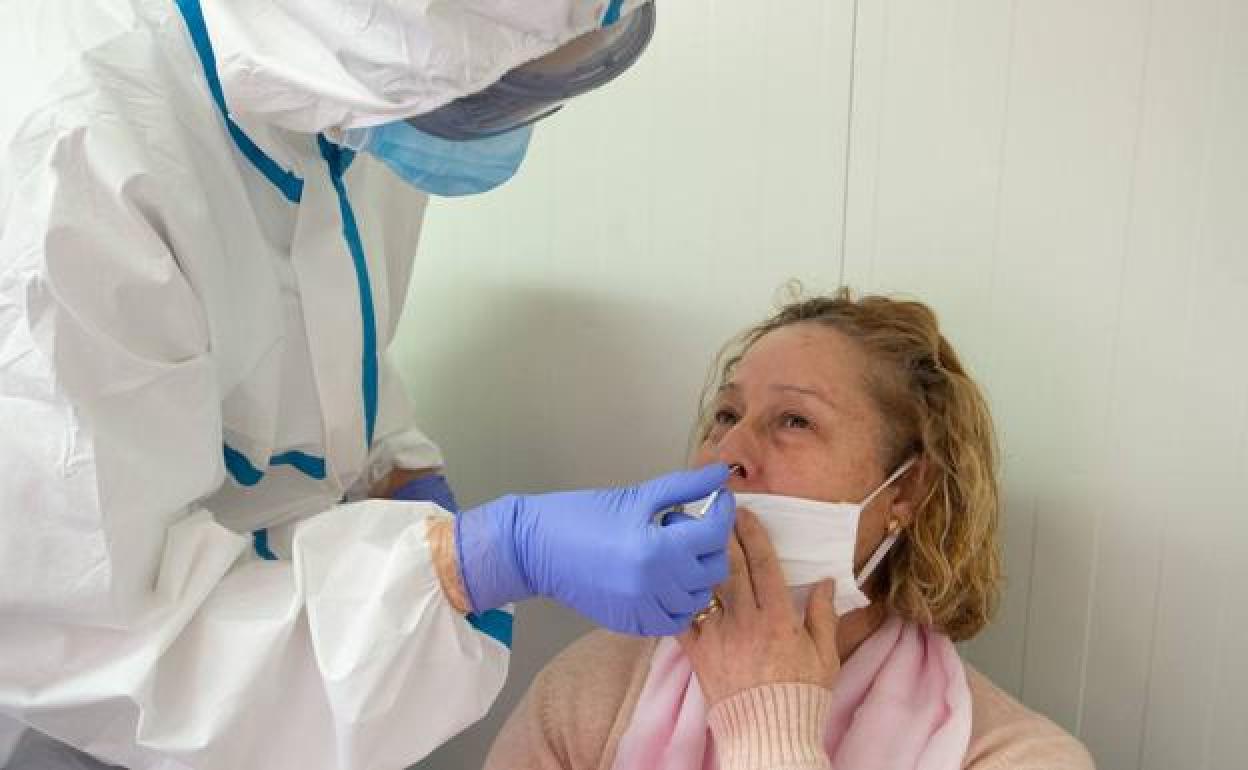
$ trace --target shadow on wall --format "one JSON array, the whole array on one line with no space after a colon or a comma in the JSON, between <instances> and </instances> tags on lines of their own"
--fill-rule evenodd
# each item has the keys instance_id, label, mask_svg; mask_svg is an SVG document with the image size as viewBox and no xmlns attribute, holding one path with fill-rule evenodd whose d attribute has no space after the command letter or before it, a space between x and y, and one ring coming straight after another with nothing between
<instances>
[{"instance_id":1,"label":"shadow on wall","mask_svg":"<svg viewBox=\"0 0 1248 770\"><path fill-rule=\"evenodd\" d=\"M412 312L404 325L414 340L400 339L394 350L396 362L409 378L424 428L442 445L461 504L472 505L505 493L630 483L683 465L689 428L713 350L725 333L699 328L691 310L634 296L625 301L588 290L461 285L441 288L449 295L469 299L455 307L437 310L439 327L455 331L419 340L425 309ZM527 602L519 609L509 683L488 716L416 766L422 770L457 770L480 767L495 735L541 667L565 645L591 628L587 622L551 602ZM421 302L416 291L411 304Z\"/></svg>"},{"instance_id":2,"label":"shadow on wall","mask_svg":"<svg viewBox=\"0 0 1248 770\"><path fill-rule=\"evenodd\" d=\"M438 309L427 322L418 312L404 322L405 333L395 349L396 364L404 372L415 399L421 426L443 447L461 502L472 503L506 493L592 485L618 484L641 479L683 465L689 430L711 357L732 326L710 330L687 308L638 298L626 301L590 290L562 290L464 285L444 287L447 295L465 299L454 307Z\"/></svg>"}]
</instances>

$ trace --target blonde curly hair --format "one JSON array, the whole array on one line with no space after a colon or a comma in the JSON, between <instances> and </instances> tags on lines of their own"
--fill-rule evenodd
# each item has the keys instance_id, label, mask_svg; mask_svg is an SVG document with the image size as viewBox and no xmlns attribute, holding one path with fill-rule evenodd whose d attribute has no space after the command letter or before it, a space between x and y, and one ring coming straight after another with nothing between
<instances>
[{"instance_id":1,"label":"blonde curly hair","mask_svg":"<svg viewBox=\"0 0 1248 770\"><path fill-rule=\"evenodd\" d=\"M856 297L844 287L832 295L791 301L768 319L739 335L721 352L701 402L698 437L704 440L710 425L710 402L752 345L771 331L797 323L811 323L835 329L856 342L872 361L867 387L884 420L884 439L879 464L893 469L914 453L924 459L921 492L914 520L889 554L880 588L886 608L900 617L940 629L957 642L972 637L988 624L998 605L1003 575L997 534L999 525L998 455L990 409L978 385L969 376L949 342L942 336L935 313L923 303L878 296Z\"/></svg>"}]
</instances>

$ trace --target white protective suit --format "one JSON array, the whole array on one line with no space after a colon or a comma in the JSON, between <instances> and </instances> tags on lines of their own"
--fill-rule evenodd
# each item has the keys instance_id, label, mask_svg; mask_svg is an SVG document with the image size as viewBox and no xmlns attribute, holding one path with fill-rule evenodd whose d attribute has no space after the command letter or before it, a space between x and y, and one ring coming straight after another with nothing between
<instances>
[{"instance_id":1,"label":"white protective suit","mask_svg":"<svg viewBox=\"0 0 1248 770\"><path fill-rule=\"evenodd\" d=\"M621 3L546 0L206 0L200 50L174 0L0 0L0 66L7 80L0 104L0 712L105 760L132 768L398 768L414 762L485 713L505 680L511 617L498 611L468 620L454 611L439 588L425 536L426 517L443 513L433 504L364 499L370 485L394 468L438 467L439 450L416 429L400 381L384 356L402 309L426 199L380 164L334 145L343 130L401 119L483 88L507 71L594 27ZM233 121L229 128L209 85L216 76Z\"/></svg>"}]
</instances>

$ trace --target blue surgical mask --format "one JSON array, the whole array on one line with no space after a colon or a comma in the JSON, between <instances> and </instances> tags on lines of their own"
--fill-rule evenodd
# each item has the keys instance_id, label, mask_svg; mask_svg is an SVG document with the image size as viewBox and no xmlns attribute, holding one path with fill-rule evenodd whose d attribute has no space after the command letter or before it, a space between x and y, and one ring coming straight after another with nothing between
<instances>
[{"instance_id":1,"label":"blue surgical mask","mask_svg":"<svg viewBox=\"0 0 1248 770\"><path fill-rule=\"evenodd\" d=\"M430 194L447 197L471 195L489 191L512 178L525 157L532 133L532 125L527 125L487 138L464 140L445 139L423 132L404 120L379 126L347 132L346 143L375 156L413 186Z\"/></svg>"}]
</instances>

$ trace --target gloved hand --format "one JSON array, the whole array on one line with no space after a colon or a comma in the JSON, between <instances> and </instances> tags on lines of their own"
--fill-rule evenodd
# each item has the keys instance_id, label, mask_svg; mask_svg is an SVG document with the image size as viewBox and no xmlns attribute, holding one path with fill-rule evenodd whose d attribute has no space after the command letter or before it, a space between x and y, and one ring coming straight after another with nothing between
<instances>
[{"instance_id":1,"label":"gloved hand","mask_svg":"<svg viewBox=\"0 0 1248 770\"><path fill-rule=\"evenodd\" d=\"M632 487L504 497L459 515L456 536L462 579L476 613L532 596L551 597L612 631L647 636L675 635L686 628L696 613L708 606L712 588L728 578L727 544L735 519L735 501L725 488L702 519L683 517L664 526L654 522L656 512L704 498L725 483L730 475L726 465L711 465L698 470L675 473Z\"/></svg>"},{"instance_id":2,"label":"gloved hand","mask_svg":"<svg viewBox=\"0 0 1248 770\"><path fill-rule=\"evenodd\" d=\"M439 473L422 476L408 482L392 492L390 496L394 500L425 501L434 502L450 513L458 513L459 507L453 493L445 476Z\"/></svg>"}]
</instances>

